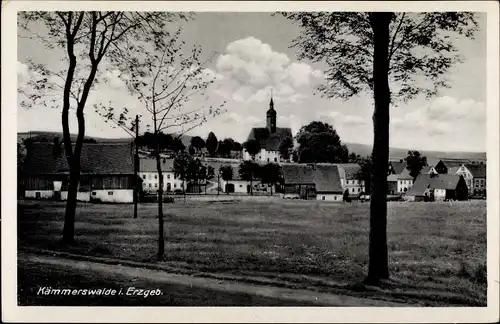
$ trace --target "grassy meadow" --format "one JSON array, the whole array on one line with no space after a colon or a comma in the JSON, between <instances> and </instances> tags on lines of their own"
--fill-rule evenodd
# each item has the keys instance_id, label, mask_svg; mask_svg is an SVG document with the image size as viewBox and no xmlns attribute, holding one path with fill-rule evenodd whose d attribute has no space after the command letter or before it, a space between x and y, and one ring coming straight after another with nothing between
<instances>
[{"instance_id":1,"label":"grassy meadow","mask_svg":"<svg viewBox=\"0 0 500 324\"><path fill-rule=\"evenodd\" d=\"M226 201L188 201L165 205L165 260L160 263L179 269L185 269L203 274L298 288L408 303L410 305L433 306L486 306L486 201L442 203L410 203L390 202L388 209L388 242L391 278L380 287L366 286L360 283L367 272L368 235L369 231L369 203L346 204L275 199L260 202L256 200ZM77 244L63 247L59 242L62 232L65 204L61 202L19 201L18 206L18 247L33 247L143 262L156 263L157 236L156 204L139 204L138 219L133 219L133 205L80 204L77 209L75 230Z\"/></svg>"}]
</instances>

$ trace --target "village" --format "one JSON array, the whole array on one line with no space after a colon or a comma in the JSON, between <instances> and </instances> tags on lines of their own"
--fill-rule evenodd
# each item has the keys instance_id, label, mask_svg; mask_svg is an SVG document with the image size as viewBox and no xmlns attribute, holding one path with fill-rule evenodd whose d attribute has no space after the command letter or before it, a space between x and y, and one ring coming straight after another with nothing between
<instances>
[{"instance_id":1,"label":"village","mask_svg":"<svg viewBox=\"0 0 500 324\"><path fill-rule=\"evenodd\" d=\"M252 128L246 141L258 141L258 152L252 156L243 146L241 151L230 150L235 158L211 157L204 146L197 153L190 147L192 158L199 162L199 167L189 174L174 169L175 152L161 152L164 199L175 201L168 196L187 195L238 195L273 196L285 199L297 199L342 202L357 200L370 200L359 163L306 163L294 162L291 152L293 144L288 147L291 153L283 154L282 144L293 139L291 128L280 128L276 126L277 114L272 98L266 116L267 124L260 128ZM82 175L77 196L77 201L111 203L133 203L135 189L139 195L138 199L143 202L157 199L159 188L159 176L155 157L142 145L138 151L138 169L135 175L135 142L125 143L85 143L82 153ZM388 199L407 201L431 201L481 199L486 199L486 164L482 161L465 161L443 158L435 165L424 165L416 177L411 175L406 162L402 159L388 162ZM44 199L65 200L67 196L69 168L58 142L34 142L28 148L25 165L26 175L23 197L27 199ZM245 162L252 162L263 169L269 164L277 166L263 172L247 172Z\"/></svg>"},{"instance_id":2,"label":"village","mask_svg":"<svg viewBox=\"0 0 500 324\"><path fill-rule=\"evenodd\" d=\"M16 11L18 40L17 71L17 157L17 180L10 184L17 188L10 226L18 239L7 245L14 248L18 306L356 306L360 307L433 306L490 306L490 260L487 256L487 194L496 195L490 183L497 167L486 153L486 14L477 12L333 11L234 12L130 11L53 11ZM78 295L92 289L120 292L112 296ZM155 292L146 296L120 293L131 291Z\"/></svg>"}]
</instances>

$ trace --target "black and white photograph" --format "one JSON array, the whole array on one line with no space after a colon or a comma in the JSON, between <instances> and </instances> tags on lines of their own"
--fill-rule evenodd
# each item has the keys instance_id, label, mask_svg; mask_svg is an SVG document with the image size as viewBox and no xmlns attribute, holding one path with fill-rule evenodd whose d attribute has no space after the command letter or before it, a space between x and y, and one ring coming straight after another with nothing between
<instances>
[{"instance_id":1,"label":"black and white photograph","mask_svg":"<svg viewBox=\"0 0 500 324\"><path fill-rule=\"evenodd\" d=\"M430 2L402 4L394 1L395 10L376 2L346 10L354 2L344 2L337 8L329 2L274 2L274 7L263 2L219 3L221 10L203 10L203 2L147 2L95 2L78 5L78 2L3 3L2 29L9 27L10 58L2 51L2 67L8 66L10 82L2 70L2 97L10 96L8 106L2 98L2 166L2 201L9 199L9 210L2 208L2 283L9 286L11 321L37 308L57 313L59 308L79 306L80 314L114 306L127 322L126 311L205 307L222 312L228 307L245 307L240 316L235 311L231 321L254 321L246 315L269 306L279 315L291 310L325 314L324 322L334 320L328 310L385 309L385 321L391 321L390 310L414 308L419 312L447 311L449 321L475 322L486 310L490 320L498 319L498 2L464 2L462 7L435 10ZM477 312L477 318L460 315L466 310ZM167 312L155 321L172 321ZM68 315L64 321L75 321L78 317ZM204 320L218 322L216 314ZM13 172L15 153L17 173Z\"/></svg>"}]
</instances>

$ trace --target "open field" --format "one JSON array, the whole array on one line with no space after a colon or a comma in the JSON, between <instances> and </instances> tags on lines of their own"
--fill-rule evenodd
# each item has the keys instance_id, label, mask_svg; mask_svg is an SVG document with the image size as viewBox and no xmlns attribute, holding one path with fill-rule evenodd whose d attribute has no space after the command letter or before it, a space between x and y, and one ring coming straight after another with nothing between
<instances>
[{"instance_id":1,"label":"open field","mask_svg":"<svg viewBox=\"0 0 500 324\"><path fill-rule=\"evenodd\" d=\"M369 203L340 204L311 201L276 200L261 202L255 200L224 202L192 201L185 203L165 204L166 259L163 263L172 267L223 276L242 276L248 280L263 278L276 285L408 303L413 305L446 306L486 306L486 201L443 203L389 203L388 226L390 269L392 278L381 287L369 287L359 284L367 270ZM133 219L133 206L81 204L77 210L76 235L77 245L61 247L60 242L65 206L62 202L21 201L18 205L18 231L19 247L35 247L145 262L155 262L157 226L156 204L139 205L139 219Z\"/></svg>"}]
</instances>

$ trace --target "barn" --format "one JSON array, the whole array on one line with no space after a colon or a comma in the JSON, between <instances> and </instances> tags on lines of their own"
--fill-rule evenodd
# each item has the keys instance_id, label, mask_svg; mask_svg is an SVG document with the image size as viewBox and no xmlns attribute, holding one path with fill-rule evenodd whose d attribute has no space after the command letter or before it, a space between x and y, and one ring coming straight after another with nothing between
<instances>
[{"instance_id":1,"label":"barn","mask_svg":"<svg viewBox=\"0 0 500 324\"><path fill-rule=\"evenodd\" d=\"M81 173L76 200L83 201L107 202L120 203L132 203L134 188L140 178L134 176L134 158L133 143L85 143L82 148L81 159ZM52 143L32 143L28 150L26 160L25 198L66 200L68 195L69 173L69 167L62 147L56 149Z\"/></svg>"},{"instance_id":2,"label":"barn","mask_svg":"<svg viewBox=\"0 0 500 324\"><path fill-rule=\"evenodd\" d=\"M405 201L428 201L451 200L468 200L468 190L467 185L463 177L458 175L444 174L421 174L416 179L411 189L408 190L405 196Z\"/></svg>"},{"instance_id":3,"label":"barn","mask_svg":"<svg viewBox=\"0 0 500 324\"><path fill-rule=\"evenodd\" d=\"M343 191L338 166L333 164L321 163L316 164L282 164L284 191L283 198L291 198L309 200L314 199L328 201L342 201L342 197Z\"/></svg>"}]
</instances>

